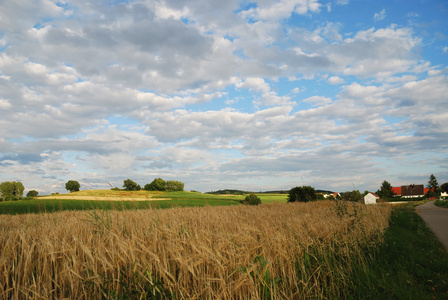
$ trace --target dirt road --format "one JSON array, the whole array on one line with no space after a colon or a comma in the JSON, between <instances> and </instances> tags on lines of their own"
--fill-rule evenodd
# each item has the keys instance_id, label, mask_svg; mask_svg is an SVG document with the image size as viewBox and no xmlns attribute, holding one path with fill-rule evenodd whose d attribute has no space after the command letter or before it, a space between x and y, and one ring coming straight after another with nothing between
<instances>
[{"instance_id":1,"label":"dirt road","mask_svg":"<svg viewBox=\"0 0 448 300\"><path fill-rule=\"evenodd\" d=\"M434 233L442 243L445 247L448 252L448 208L441 208L434 205L435 201L431 201L416 207L416 209L419 214L424 220L428 226Z\"/></svg>"}]
</instances>

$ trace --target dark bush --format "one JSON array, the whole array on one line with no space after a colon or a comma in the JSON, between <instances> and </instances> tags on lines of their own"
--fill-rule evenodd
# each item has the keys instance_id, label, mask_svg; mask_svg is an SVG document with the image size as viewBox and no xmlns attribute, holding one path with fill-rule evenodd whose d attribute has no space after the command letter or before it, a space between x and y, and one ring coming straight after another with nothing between
<instances>
[{"instance_id":1,"label":"dark bush","mask_svg":"<svg viewBox=\"0 0 448 300\"><path fill-rule=\"evenodd\" d=\"M245 200L243 200L243 203L247 205L257 205L261 204L261 199L254 194L252 192L250 195L246 196Z\"/></svg>"},{"instance_id":2,"label":"dark bush","mask_svg":"<svg viewBox=\"0 0 448 300\"><path fill-rule=\"evenodd\" d=\"M313 201L317 200L317 196L314 188L310 186L302 186L293 188L289 191L288 198L288 202L306 202Z\"/></svg>"},{"instance_id":3,"label":"dark bush","mask_svg":"<svg viewBox=\"0 0 448 300\"><path fill-rule=\"evenodd\" d=\"M34 190L29 190L26 196L27 197L34 197L38 196L38 191Z\"/></svg>"}]
</instances>

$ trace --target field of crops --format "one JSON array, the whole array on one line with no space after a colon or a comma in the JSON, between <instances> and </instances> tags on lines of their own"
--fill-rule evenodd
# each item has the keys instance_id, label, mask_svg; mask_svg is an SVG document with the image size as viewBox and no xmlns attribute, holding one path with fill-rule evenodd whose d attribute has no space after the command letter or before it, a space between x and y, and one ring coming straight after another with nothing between
<instances>
[{"instance_id":1,"label":"field of crops","mask_svg":"<svg viewBox=\"0 0 448 300\"><path fill-rule=\"evenodd\" d=\"M364 264L374 247L381 241L383 232L388 225L390 206L368 206L339 202L322 201L310 203L281 204L277 203L258 206L227 206L115 211L98 210L61 212L49 214L0 215L0 299L50 298L90 299L141 298L212 299L287 299L347 297L347 286L352 270Z\"/></svg>"},{"instance_id":2,"label":"field of crops","mask_svg":"<svg viewBox=\"0 0 448 300\"><path fill-rule=\"evenodd\" d=\"M227 195L205 194L198 192L189 192L185 191L179 192L130 191L102 190L87 190L65 194L57 194L46 196L41 196L25 200L0 202L0 214L15 214L38 213L53 212L71 210L87 210L96 209L117 210L159 208L184 207L193 207L231 205L240 204L246 195ZM287 194L258 194L263 203L287 203Z\"/></svg>"}]
</instances>

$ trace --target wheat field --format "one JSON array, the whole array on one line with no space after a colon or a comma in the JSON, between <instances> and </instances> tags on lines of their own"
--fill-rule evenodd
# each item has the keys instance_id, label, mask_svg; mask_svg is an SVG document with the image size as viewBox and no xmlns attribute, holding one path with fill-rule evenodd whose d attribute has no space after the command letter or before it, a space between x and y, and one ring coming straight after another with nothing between
<instances>
[{"instance_id":1,"label":"wheat field","mask_svg":"<svg viewBox=\"0 0 448 300\"><path fill-rule=\"evenodd\" d=\"M338 297L347 297L345 289L352 268L363 264L372 248L379 242L388 223L390 208L386 205L368 206L339 202L322 201L310 203L266 204L258 206L245 206L186 208L152 210L66 212L12 216L0 215L0 299L193 299L292 299Z\"/></svg>"}]
</instances>

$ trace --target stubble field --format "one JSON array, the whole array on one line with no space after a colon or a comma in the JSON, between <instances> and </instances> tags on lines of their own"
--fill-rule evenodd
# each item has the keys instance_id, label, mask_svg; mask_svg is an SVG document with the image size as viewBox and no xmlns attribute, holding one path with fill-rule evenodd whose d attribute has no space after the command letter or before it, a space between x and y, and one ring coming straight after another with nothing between
<instances>
[{"instance_id":1,"label":"stubble field","mask_svg":"<svg viewBox=\"0 0 448 300\"><path fill-rule=\"evenodd\" d=\"M257 206L235 206L174 208L163 210L141 210L111 211L97 210L46 214L0 215L0 298L25 299L29 298L112 299L142 298L211 299L287 299L347 297L347 287L352 270L361 266L370 258L372 251L382 239L382 234L388 225L390 206L368 206L337 202L321 201L322 202L285 204L276 203Z\"/></svg>"}]
</instances>

